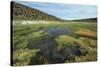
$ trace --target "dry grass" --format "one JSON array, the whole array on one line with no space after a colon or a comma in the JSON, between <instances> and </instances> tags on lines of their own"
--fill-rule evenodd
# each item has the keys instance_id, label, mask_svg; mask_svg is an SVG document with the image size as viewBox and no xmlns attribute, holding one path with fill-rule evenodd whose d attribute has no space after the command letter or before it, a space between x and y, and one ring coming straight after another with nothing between
<instances>
[{"instance_id":1,"label":"dry grass","mask_svg":"<svg viewBox=\"0 0 100 67\"><path fill-rule=\"evenodd\" d=\"M89 37L96 38L97 34L97 33L88 29L81 29L75 32L75 34L82 36Z\"/></svg>"}]
</instances>

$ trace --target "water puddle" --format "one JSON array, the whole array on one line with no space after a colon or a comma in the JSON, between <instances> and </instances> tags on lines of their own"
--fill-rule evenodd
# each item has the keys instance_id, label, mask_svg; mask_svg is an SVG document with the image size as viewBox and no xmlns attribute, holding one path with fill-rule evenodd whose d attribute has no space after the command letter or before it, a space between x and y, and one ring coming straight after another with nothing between
<instances>
[{"instance_id":1,"label":"water puddle","mask_svg":"<svg viewBox=\"0 0 100 67\"><path fill-rule=\"evenodd\" d=\"M73 33L73 31L69 29L59 28L48 28L50 29L45 29L44 32L46 32L52 36L65 35L72 35Z\"/></svg>"}]
</instances>

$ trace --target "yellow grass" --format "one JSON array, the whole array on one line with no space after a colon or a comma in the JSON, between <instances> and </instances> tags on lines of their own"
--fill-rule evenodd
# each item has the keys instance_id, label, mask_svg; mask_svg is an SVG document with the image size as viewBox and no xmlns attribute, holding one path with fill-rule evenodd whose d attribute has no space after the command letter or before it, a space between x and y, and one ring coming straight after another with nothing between
<instances>
[{"instance_id":1,"label":"yellow grass","mask_svg":"<svg viewBox=\"0 0 100 67\"><path fill-rule=\"evenodd\" d=\"M96 32L86 29L81 29L77 31L74 33L81 36L92 37L96 37L97 36Z\"/></svg>"}]
</instances>

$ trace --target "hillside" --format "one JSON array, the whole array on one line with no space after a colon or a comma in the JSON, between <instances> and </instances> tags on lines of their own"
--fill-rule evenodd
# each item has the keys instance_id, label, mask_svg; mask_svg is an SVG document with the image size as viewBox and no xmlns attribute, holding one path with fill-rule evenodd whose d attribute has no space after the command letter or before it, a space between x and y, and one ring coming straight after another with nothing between
<instances>
[{"instance_id":1,"label":"hillside","mask_svg":"<svg viewBox=\"0 0 100 67\"><path fill-rule=\"evenodd\" d=\"M84 19L74 20L71 21L78 21L81 22L79 21L84 22L97 22L97 18L86 18L88 19Z\"/></svg>"},{"instance_id":2,"label":"hillside","mask_svg":"<svg viewBox=\"0 0 100 67\"><path fill-rule=\"evenodd\" d=\"M12 14L12 19L15 20L55 20L53 21L62 20L56 17L45 13L41 11L27 6L17 3L13 1L11 2L12 10L11 8L12 11L10 12L14 12Z\"/></svg>"}]
</instances>

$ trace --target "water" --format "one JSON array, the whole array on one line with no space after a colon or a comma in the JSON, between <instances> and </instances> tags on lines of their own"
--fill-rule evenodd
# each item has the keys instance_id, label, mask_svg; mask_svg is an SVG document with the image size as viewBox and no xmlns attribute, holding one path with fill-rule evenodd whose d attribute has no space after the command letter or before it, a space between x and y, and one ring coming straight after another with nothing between
<instances>
[{"instance_id":1,"label":"water","mask_svg":"<svg viewBox=\"0 0 100 67\"><path fill-rule=\"evenodd\" d=\"M59 28L50 28L43 31L46 32L52 36L65 35L72 35L73 33L73 31L69 29Z\"/></svg>"},{"instance_id":2,"label":"water","mask_svg":"<svg viewBox=\"0 0 100 67\"><path fill-rule=\"evenodd\" d=\"M60 28L56 28L52 27L54 28L45 29L44 32L46 32L52 37L45 36L41 38L43 39L41 39L37 42L32 42L34 43L30 42L28 43L28 47L33 48L34 48L38 49L36 48L40 49L40 50L42 54L42 56L43 56L47 59L49 63L64 63L66 60L71 59L67 57L71 56L69 57L73 56L77 56L81 55L81 51L78 49L81 47L75 47L77 46L63 48L60 50L63 50L62 53L57 50L57 44L55 40L55 37L61 35L69 35L74 34L72 33L74 32L69 29ZM35 62L31 63L34 64L34 63ZM30 62L32 62L31 60Z\"/></svg>"}]
</instances>

